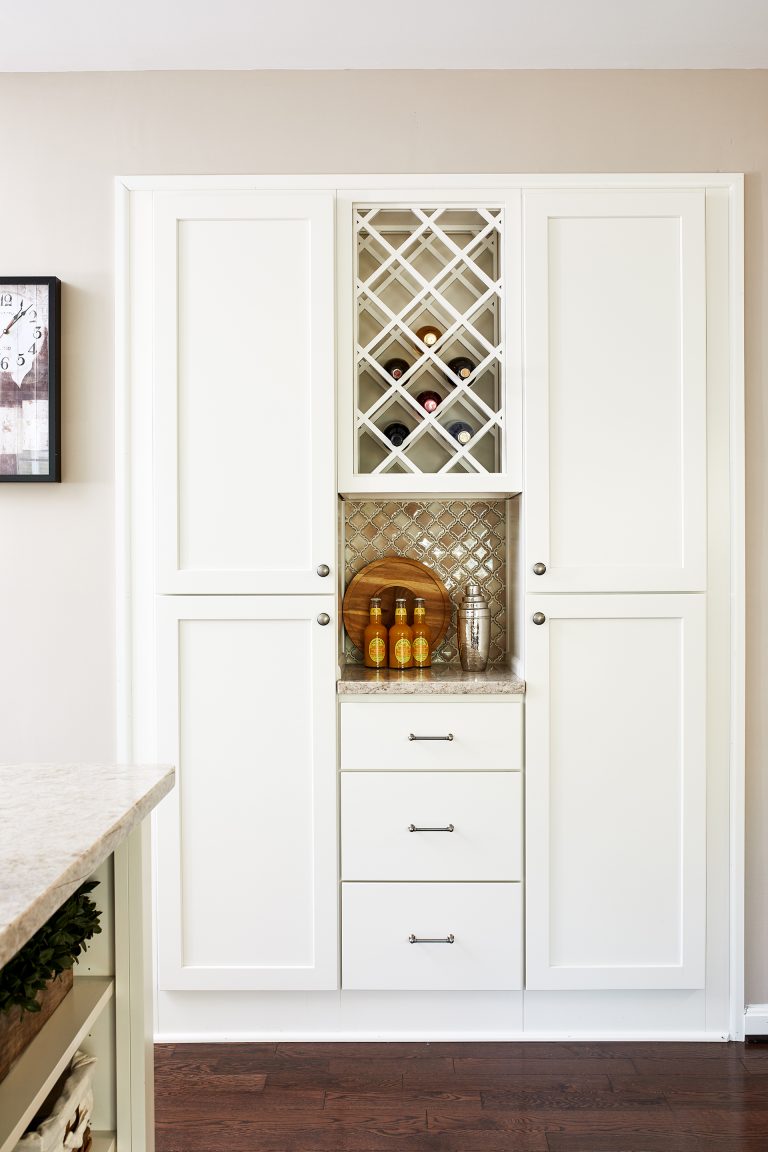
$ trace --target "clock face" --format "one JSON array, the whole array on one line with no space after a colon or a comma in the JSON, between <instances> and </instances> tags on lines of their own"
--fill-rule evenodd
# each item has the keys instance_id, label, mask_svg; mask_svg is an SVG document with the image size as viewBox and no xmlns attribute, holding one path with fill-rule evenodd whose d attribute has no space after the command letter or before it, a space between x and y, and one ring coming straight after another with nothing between
<instances>
[{"instance_id":1,"label":"clock face","mask_svg":"<svg viewBox=\"0 0 768 1152\"><path fill-rule=\"evenodd\" d=\"M7 372L20 389L24 379L34 367L36 359L48 336L48 285L23 284L15 285L2 284L0 288L0 372Z\"/></svg>"}]
</instances>

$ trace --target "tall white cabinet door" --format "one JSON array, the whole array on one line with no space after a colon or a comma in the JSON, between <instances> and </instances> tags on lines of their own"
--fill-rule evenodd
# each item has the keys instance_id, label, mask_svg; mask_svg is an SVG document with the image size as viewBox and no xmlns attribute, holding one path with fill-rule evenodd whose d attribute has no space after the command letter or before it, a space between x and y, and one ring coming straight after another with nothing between
<instances>
[{"instance_id":1,"label":"tall white cabinet door","mask_svg":"<svg viewBox=\"0 0 768 1152\"><path fill-rule=\"evenodd\" d=\"M527 985L528 989L598 989L703 988L704 982L705 934L705 726L706 722L705 597L693 595L527 597L526 787Z\"/></svg>"},{"instance_id":2,"label":"tall white cabinet door","mask_svg":"<svg viewBox=\"0 0 768 1152\"><path fill-rule=\"evenodd\" d=\"M529 191L524 197L526 587L531 591L701 591L706 583L706 443L705 200L703 190L610 190Z\"/></svg>"},{"instance_id":3,"label":"tall white cabinet door","mask_svg":"<svg viewBox=\"0 0 768 1152\"><path fill-rule=\"evenodd\" d=\"M159 651L159 756L177 765L177 788L157 813L157 865L159 985L161 989L213 990L244 989L334 989L337 985L337 899L335 698L334 694L335 628L318 623L318 613L334 614L332 598L294 597L158 597Z\"/></svg>"},{"instance_id":4,"label":"tall white cabinet door","mask_svg":"<svg viewBox=\"0 0 768 1152\"><path fill-rule=\"evenodd\" d=\"M330 581L316 570L333 564L335 521L334 415L334 266L333 195L329 193L196 192L156 194L154 209L155 300L154 304L158 589L168 593L328 593Z\"/></svg>"}]
</instances>

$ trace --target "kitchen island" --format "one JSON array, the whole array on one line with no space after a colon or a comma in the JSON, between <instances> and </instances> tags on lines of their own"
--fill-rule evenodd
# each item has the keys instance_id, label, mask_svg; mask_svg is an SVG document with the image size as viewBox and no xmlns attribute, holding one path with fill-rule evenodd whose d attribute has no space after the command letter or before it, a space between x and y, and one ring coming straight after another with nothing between
<instances>
[{"instance_id":1,"label":"kitchen island","mask_svg":"<svg viewBox=\"0 0 768 1152\"><path fill-rule=\"evenodd\" d=\"M100 881L93 896L102 912L102 933L94 939L76 967L74 987L0 1084L0 1152L11 1150L79 1047L96 1056L99 1062L94 1094L94 1152L109 1152L120 1133L120 1149L140 1151L153 1148L151 1037L148 1012L151 968L148 953L148 841L145 818L174 785L174 769L168 766L49 764L1 766L0 780L0 965L6 964L84 881L92 877Z\"/></svg>"}]
</instances>

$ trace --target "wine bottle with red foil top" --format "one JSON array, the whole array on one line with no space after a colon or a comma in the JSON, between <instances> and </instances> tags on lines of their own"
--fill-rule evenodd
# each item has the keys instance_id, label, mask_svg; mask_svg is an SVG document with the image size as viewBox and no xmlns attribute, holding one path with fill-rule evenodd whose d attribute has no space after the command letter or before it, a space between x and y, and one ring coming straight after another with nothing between
<instances>
[{"instance_id":1,"label":"wine bottle with red foil top","mask_svg":"<svg viewBox=\"0 0 768 1152\"><path fill-rule=\"evenodd\" d=\"M457 376L463 380L467 380L476 369L476 365L472 360L467 357L456 357L448 362L448 368Z\"/></svg>"},{"instance_id":2,"label":"wine bottle with red foil top","mask_svg":"<svg viewBox=\"0 0 768 1152\"><path fill-rule=\"evenodd\" d=\"M390 441L394 447L398 447L403 444L410 432L409 428L401 422L393 422L383 429L384 434Z\"/></svg>"},{"instance_id":3,"label":"wine bottle with red foil top","mask_svg":"<svg viewBox=\"0 0 768 1152\"><path fill-rule=\"evenodd\" d=\"M427 390L420 393L417 397L417 402L422 405L426 412L431 413L435 411L441 402L442 398L439 394L434 391Z\"/></svg>"},{"instance_id":4,"label":"wine bottle with red foil top","mask_svg":"<svg viewBox=\"0 0 768 1152\"><path fill-rule=\"evenodd\" d=\"M410 367L409 363L403 359L399 358L392 358L385 362L383 366L385 371L394 379L398 380L407 372Z\"/></svg>"}]
</instances>

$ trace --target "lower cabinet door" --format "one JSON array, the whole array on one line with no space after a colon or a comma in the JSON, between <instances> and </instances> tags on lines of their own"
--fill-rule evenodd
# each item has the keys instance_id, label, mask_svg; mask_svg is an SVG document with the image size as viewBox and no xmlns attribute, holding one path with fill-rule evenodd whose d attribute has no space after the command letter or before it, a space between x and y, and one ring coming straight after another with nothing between
<instances>
[{"instance_id":1,"label":"lower cabinet door","mask_svg":"<svg viewBox=\"0 0 768 1152\"><path fill-rule=\"evenodd\" d=\"M705 879L706 702L705 597L700 595L572 596L550 594L526 598L526 983L528 989L682 989L704 987L705 947Z\"/></svg>"},{"instance_id":2,"label":"lower cabinet door","mask_svg":"<svg viewBox=\"0 0 768 1152\"><path fill-rule=\"evenodd\" d=\"M159 634L158 691L160 757L177 765L177 787L157 811L157 865L159 986L163 989L330 989L338 986L338 945L336 818L335 653L334 598L307 596L216 597L158 597ZM317 617L326 612L332 626L321 626Z\"/></svg>"},{"instance_id":3,"label":"lower cabinet door","mask_svg":"<svg viewBox=\"0 0 768 1152\"><path fill-rule=\"evenodd\" d=\"M342 888L342 985L345 989L368 990L514 990L522 987L522 896L520 883L343 883Z\"/></svg>"}]
</instances>

